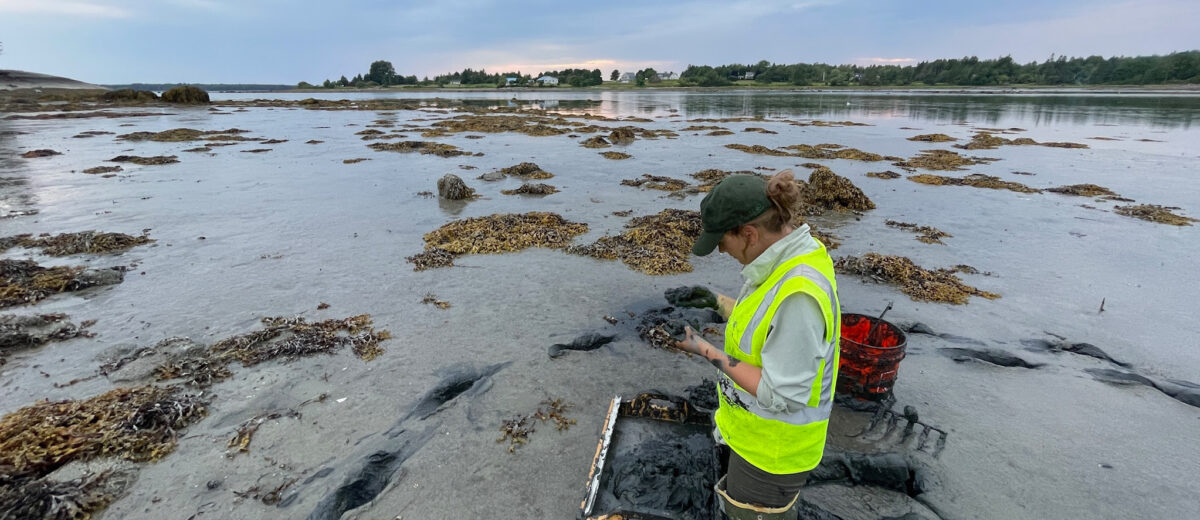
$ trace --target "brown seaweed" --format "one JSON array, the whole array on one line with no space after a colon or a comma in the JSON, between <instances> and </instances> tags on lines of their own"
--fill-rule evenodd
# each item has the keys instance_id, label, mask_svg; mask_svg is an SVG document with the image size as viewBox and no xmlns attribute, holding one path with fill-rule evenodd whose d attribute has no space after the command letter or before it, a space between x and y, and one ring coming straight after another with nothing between
<instances>
[{"instance_id":1,"label":"brown seaweed","mask_svg":"<svg viewBox=\"0 0 1200 520\"><path fill-rule=\"evenodd\" d=\"M977 296L989 299L999 299L1000 295L982 290L966 285L955 274L960 268L940 269L931 271L921 268L905 257L867 253L859 257L850 256L838 258L835 263L835 268L841 273L852 274L870 278L878 282L896 285L914 301L925 301L947 303L959 305L967 303L970 296Z\"/></svg>"},{"instance_id":2,"label":"brown seaweed","mask_svg":"<svg viewBox=\"0 0 1200 520\"><path fill-rule=\"evenodd\" d=\"M931 134L923 134L914 136L906 139L910 141L929 142L941 142L956 141L959 139L940 133L935 133Z\"/></svg>"},{"instance_id":3,"label":"brown seaweed","mask_svg":"<svg viewBox=\"0 0 1200 520\"><path fill-rule=\"evenodd\" d=\"M867 177L877 178L886 180L895 179L902 177L900 173L888 170L889 171L877 172L870 172L866 173Z\"/></svg>"},{"instance_id":4,"label":"brown seaweed","mask_svg":"<svg viewBox=\"0 0 1200 520\"><path fill-rule=\"evenodd\" d=\"M427 154L434 155L445 158L464 155L481 155L461 150L455 146L446 144L426 141L400 141L398 142L387 142L373 143L368 146L374 150L379 151L387 151L405 153L418 152L422 154Z\"/></svg>"},{"instance_id":5,"label":"brown seaweed","mask_svg":"<svg viewBox=\"0 0 1200 520\"><path fill-rule=\"evenodd\" d=\"M466 254L492 254L516 251L531 247L565 248L575 236L585 233L588 228L586 224L571 222L554 213L530 212L523 214L497 214L484 217L477 217L454 221L424 235L426 252L408 258L416 270L452 265L453 257Z\"/></svg>"},{"instance_id":6,"label":"brown seaweed","mask_svg":"<svg viewBox=\"0 0 1200 520\"><path fill-rule=\"evenodd\" d=\"M964 156L952 151L936 150L924 150L910 159L894 162L893 165L912 171L916 169L941 170L963 170L965 166L990 163L1000 159Z\"/></svg>"},{"instance_id":7,"label":"brown seaweed","mask_svg":"<svg viewBox=\"0 0 1200 520\"><path fill-rule=\"evenodd\" d=\"M67 233L51 236L47 234L36 237L30 234L25 234L0 238L0 251L16 246L28 248L41 248L45 254L53 256L64 256L87 253L94 254L101 254L122 252L137 246L155 242L144 233L140 236L133 236L121 233L107 233L95 231L84 231L75 233Z\"/></svg>"},{"instance_id":8,"label":"brown seaweed","mask_svg":"<svg viewBox=\"0 0 1200 520\"><path fill-rule=\"evenodd\" d=\"M1152 222L1160 223L1178 226L1191 226L1197 219L1175 214L1170 210L1177 210L1180 208L1172 207L1167 207L1151 204L1140 204L1142 205L1118 206L1114 207L1114 211L1118 214Z\"/></svg>"},{"instance_id":9,"label":"brown seaweed","mask_svg":"<svg viewBox=\"0 0 1200 520\"><path fill-rule=\"evenodd\" d=\"M924 243L933 244L944 244L940 238L953 237L950 234L930 226L920 226L916 224L892 220L888 220L884 223L890 227L901 229L915 233L919 235L916 239Z\"/></svg>"},{"instance_id":10,"label":"brown seaweed","mask_svg":"<svg viewBox=\"0 0 1200 520\"><path fill-rule=\"evenodd\" d=\"M524 183L518 189L502 190L501 193L507 195L518 195L522 194L535 195L547 195L559 192L559 190L553 186L542 183Z\"/></svg>"},{"instance_id":11,"label":"brown seaweed","mask_svg":"<svg viewBox=\"0 0 1200 520\"><path fill-rule=\"evenodd\" d=\"M120 155L108 160L110 162L127 162L140 165L163 165L177 163L179 162L177 156L173 155L169 156L152 156L146 157L142 156Z\"/></svg>"},{"instance_id":12,"label":"brown seaweed","mask_svg":"<svg viewBox=\"0 0 1200 520\"><path fill-rule=\"evenodd\" d=\"M159 132L150 132L142 131L119 135L115 136L117 140L139 141L172 142L182 142L196 140L210 136L233 135L249 132L248 130L233 128L222 130L216 130L204 131L186 128L178 128Z\"/></svg>"},{"instance_id":13,"label":"brown seaweed","mask_svg":"<svg viewBox=\"0 0 1200 520\"><path fill-rule=\"evenodd\" d=\"M1004 181L997 177L980 174L971 174L960 178L941 176L930 174L921 174L908 176L909 180L923 184L936 185L966 186L990 189L1002 189L1022 193L1040 193L1041 190L1027 186L1023 184L1009 181Z\"/></svg>"},{"instance_id":14,"label":"brown seaweed","mask_svg":"<svg viewBox=\"0 0 1200 520\"><path fill-rule=\"evenodd\" d=\"M30 260L22 260L0 259L0 308L37 302L57 293L75 291L99 285L118 283L124 278L121 270L103 270L87 271L82 267L59 266L43 267Z\"/></svg>"},{"instance_id":15,"label":"brown seaweed","mask_svg":"<svg viewBox=\"0 0 1200 520\"><path fill-rule=\"evenodd\" d=\"M1105 196L1118 197L1119 195L1107 188L1094 184L1077 184L1048 188L1047 187L1046 191L1068 195L1091 197Z\"/></svg>"},{"instance_id":16,"label":"brown seaweed","mask_svg":"<svg viewBox=\"0 0 1200 520\"><path fill-rule=\"evenodd\" d=\"M676 191L688 187L689 183L682 180L669 177L647 174L643 174L641 178L635 179L626 179L621 181L621 185L666 191Z\"/></svg>"},{"instance_id":17,"label":"brown seaweed","mask_svg":"<svg viewBox=\"0 0 1200 520\"><path fill-rule=\"evenodd\" d=\"M568 247L567 252L602 259L619 259L635 270L650 275L670 274L693 271L689 259L692 245L702 230L699 212L675 209L667 209L653 215L634 218L625 225L626 230L619 235L602 237L592 244Z\"/></svg>"},{"instance_id":18,"label":"brown seaweed","mask_svg":"<svg viewBox=\"0 0 1200 520\"><path fill-rule=\"evenodd\" d=\"M102 174L123 171L123 168L120 166L99 166L82 170L82 173L87 174Z\"/></svg>"},{"instance_id":19,"label":"brown seaweed","mask_svg":"<svg viewBox=\"0 0 1200 520\"><path fill-rule=\"evenodd\" d=\"M631 155L623 152L610 151L606 151L599 154L608 159L615 160L621 160L628 159L632 157Z\"/></svg>"}]
</instances>

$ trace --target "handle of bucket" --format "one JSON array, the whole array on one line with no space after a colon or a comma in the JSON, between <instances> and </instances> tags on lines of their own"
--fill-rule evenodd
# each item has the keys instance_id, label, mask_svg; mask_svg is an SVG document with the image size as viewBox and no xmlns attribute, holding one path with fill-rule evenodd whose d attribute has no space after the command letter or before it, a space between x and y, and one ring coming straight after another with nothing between
<instances>
[{"instance_id":1,"label":"handle of bucket","mask_svg":"<svg viewBox=\"0 0 1200 520\"><path fill-rule=\"evenodd\" d=\"M874 336L877 328L882 321L884 316L892 307L892 302L888 302L888 304L878 317L876 322L872 324L866 337L866 344L869 346L875 346Z\"/></svg>"}]
</instances>

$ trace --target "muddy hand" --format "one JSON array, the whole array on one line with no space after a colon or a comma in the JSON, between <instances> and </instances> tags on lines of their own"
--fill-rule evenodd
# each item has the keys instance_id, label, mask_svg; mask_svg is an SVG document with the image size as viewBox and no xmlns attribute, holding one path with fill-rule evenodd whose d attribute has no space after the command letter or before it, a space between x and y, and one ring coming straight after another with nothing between
<instances>
[{"instance_id":1,"label":"muddy hand","mask_svg":"<svg viewBox=\"0 0 1200 520\"><path fill-rule=\"evenodd\" d=\"M703 346L700 341L696 336L693 330L690 326L685 326L685 338L682 340L675 343L676 348L689 353L698 354L702 353Z\"/></svg>"}]
</instances>

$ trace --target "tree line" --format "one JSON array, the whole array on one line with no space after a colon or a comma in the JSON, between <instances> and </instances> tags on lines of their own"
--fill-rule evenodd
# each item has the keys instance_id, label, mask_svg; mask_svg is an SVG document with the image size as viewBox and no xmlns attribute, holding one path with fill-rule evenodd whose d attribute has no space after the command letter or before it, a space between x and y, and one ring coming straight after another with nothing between
<instances>
[{"instance_id":1,"label":"tree line","mask_svg":"<svg viewBox=\"0 0 1200 520\"><path fill-rule=\"evenodd\" d=\"M759 84L772 84L846 86L917 86L1088 85L1200 84L1200 49L1163 55L1105 58L1098 56L1080 57L1052 56L1042 62L1018 63L1009 56L982 60L974 56L920 62L914 65L832 65L821 63L776 64L763 60L755 64L689 65L679 77L677 85L710 87L730 85L739 80L751 80ZM389 61L379 60L372 63L365 75L323 81L324 88L406 85L443 86L454 84L470 85L527 86L539 84L537 77L554 76L560 84L581 87L600 85L605 80L599 69L568 69L543 72L535 76L519 72L489 73L484 70L467 69L420 80L414 75L400 76ZM636 71L633 79L637 86L660 82L657 72L651 68ZM621 75L619 70L612 70L608 81L617 81ZM314 86L302 81L298 86L305 88Z\"/></svg>"}]
</instances>

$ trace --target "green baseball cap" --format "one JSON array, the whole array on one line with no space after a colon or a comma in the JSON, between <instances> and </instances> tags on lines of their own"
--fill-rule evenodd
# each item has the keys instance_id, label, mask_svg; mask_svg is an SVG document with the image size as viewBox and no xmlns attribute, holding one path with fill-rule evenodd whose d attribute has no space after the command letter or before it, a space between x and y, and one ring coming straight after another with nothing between
<instances>
[{"instance_id":1,"label":"green baseball cap","mask_svg":"<svg viewBox=\"0 0 1200 520\"><path fill-rule=\"evenodd\" d=\"M695 255L704 256L712 252L718 245L723 235L731 229L749 222L761 215L770 208L771 204L766 195L766 181L758 175L736 174L727 177L721 181L705 196L700 205L703 231L691 250Z\"/></svg>"}]
</instances>

